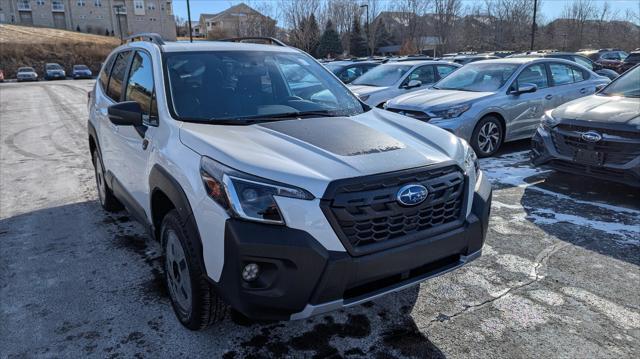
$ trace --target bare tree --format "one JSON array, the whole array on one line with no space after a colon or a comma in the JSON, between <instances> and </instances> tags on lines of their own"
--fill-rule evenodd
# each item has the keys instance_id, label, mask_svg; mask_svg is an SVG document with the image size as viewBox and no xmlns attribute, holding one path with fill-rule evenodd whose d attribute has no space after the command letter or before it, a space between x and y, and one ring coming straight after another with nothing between
<instances>
[{"instance_id":1,"label":"bare tree","mask_svg":"<svg viewBox=\"0 0 640 359\"><path fill-rule=\"evenodd\" d=\"M396 0L393 6L393 10L396 11L402 26L401 34L400 35L404 42L410 42L413 46L411 47L420 50L422 47L422 39L424 35L425 25L424 19L423 17L431 5L431 0Z\"/></svg>"},{"instance_id":2,"label":"bare tree","mask_svg":"<svg viewBox=\"0 0 640 359\"><path fill-rule=\"evenodd\" d=\"M436 33L440 40L443 52L448 51L450 46L450 39L455 25L462 12L462 0L434 0L433 7L434 5L434 25Z\"/></svg>"},{"instance_id":3,"label":"bare tree","mask_svg":"<svg viewBox=\"0 0 640 359\"><path fill-rule=\"evenodd\" d=\"M306 51L310 51L314 45L318 40L318 35L308 24L308 20L311 14L317 14L321 7L321 0L281 0L278 5L286 26L290 28L289 35L289 42L295 46L300 48Z\"/></svg>"},{"instance_id":4,"label":"bare tree","mask_svg":"<svg viewBox=\"0 0 640 359\"><path fill-rule=\"evenodd\" d=\"M563 17L568 22L569 26L568 32L571 34L575 34L571 39L570 44L575 48L583 47L585 26L590 19L594 19L596 15L596 8L592 0L574 0L573 2L566 5L563 11Z\"/></svg>"}]
</instances>

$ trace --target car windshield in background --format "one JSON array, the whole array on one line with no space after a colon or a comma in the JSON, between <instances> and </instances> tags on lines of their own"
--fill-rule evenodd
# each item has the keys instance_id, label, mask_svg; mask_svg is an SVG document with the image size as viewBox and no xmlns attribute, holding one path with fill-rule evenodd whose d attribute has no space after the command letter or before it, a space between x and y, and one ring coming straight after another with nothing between
<instances>
[{"instance_id":1,"label":"car windshield in background","mask_svg":"<svg viewBox=\"0 0 640 359\"><path fill-rule=\"evenodd\" d=\"M412 67L412 65L390 64L385 64L376 67L367 72L352 82L353 85L361 85L381 87L391 86L400 80Z\"/></svg>"},{"instance_id":2,"label":"car windshield in background","mask_svg":"<svg viewBox=\"0 0 640 359\"><path fill-rule=\"evenodd\" d=\"M625 97L640 98L640 67L636 67L629 71L618 78L597 94L607 96L620 96Z\"/></svg>"},{"instance_id":3,"label":"car windshield in background","mask_svg":"<svg viewBox=\"0 0 640 359\"><path fill-rule=\"evenodd\" d=\"M18 69L18 72L35 72L33 68L27 67L23 67Z\"/></svg>"},{"instance_id":4,"label":"car windshield in background","mask_svg":"<svg viewBox=\"0 0 640 359\"><path fill-rule=\"evenodd\" d=\"M56 64L47 64L46 67L47 70L59 70L63 68L60 65Z\"/></svg>"},{"instance_id":5,"label":"car windshield in background","mask_svg":"<svg viewBox=\"0 0 640 359\"><path fill-rule=\"evenodd\" d=\"M325 65L328 69L334 73L336 73L340 71L344 66L345 65L339 64L325 64Z\"/></svg>"},{"instance_id":6,"label":"car windshield in background","mask_svg":"<svg viewBox=\"0 0 640 359\"><path fill-rule=\"evenodd\" d=\"M495 91L502 87L509 78L519 66L518 64L482 63L472 63L459 69L437 83L434 87L435 89L468 91L479 92L488 92Z\"/></svg>"},{"instance_id":7,"label":"car windshield in background","mask_svg":"<svg viewBox=\"0 0 640 359\"><path fill-rule=\"evenodd\" d=\"M165 64L168 75L170 91L169 96L175 113L180 120L211 122L218 120L232 121L252 118L261 119L270 119L307 114L333 116L349 116L358 114L364 111L363 106L338 80L328 74L324 67L303 54L276 52L263 52L218 51L206 52L167 53Z\"/></svg>"},{"instance_id":8,"label":"car windshield in background","mask_svg":"<svg viewBox=\"0 0 640 359\"><path fill-rule=\"evenodd\" d=\"M74 65L74 69L79 70L88 70L88 67L85 65Z\"/></svg>"}]
</instances>

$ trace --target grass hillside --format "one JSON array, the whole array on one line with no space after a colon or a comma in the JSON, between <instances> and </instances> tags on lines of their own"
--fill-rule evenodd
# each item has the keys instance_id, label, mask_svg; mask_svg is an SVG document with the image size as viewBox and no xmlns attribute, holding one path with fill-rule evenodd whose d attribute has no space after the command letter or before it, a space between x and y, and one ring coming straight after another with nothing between
<instances>
[{"instance_id":1,"label":"grass hillside","mask_svg":"<svg viewBox=\"0 0 640 359\"><path fill-rule=\"evenodd\" d=\"M118 46L120 42L118 38L47 28L41 28L1 24L0 29L0 69L4 70L5 78L14 78L17 68L21 66L33 66L42 77L44 64L48 62L55 62L61 64L70 73L73 64L84 64L88 66L96 73L99 69L101 64L112 49Z\"/></svg>"}]
</instances>

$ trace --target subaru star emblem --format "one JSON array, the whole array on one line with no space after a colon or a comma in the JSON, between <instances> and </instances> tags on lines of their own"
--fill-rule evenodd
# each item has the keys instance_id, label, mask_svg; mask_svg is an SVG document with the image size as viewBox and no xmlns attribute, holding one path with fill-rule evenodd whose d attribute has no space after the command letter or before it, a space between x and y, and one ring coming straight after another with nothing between
<instances>
[{"instance_id":1,"label":"subaru star emblem","mask_svg":"<svg viewBox=\"0 0 640 359\"><path fill-rule=\"evenodd\" d=\"M401 204L407 206L414 206L419 204L426 200L428 194L428 190L424 186L416 184L411 184L401 187L397 194L397 201Z\"/></svg>"},{"instance_id":2,"label":"subaru star emblem","mask_svg":"<svg viewBox=\"0 0 640 359\"><path fill-rule=\"evenodd\" d=\"M597 132L593 131L589 131L581 134L581 138L585 141L594 143L599 141L602 139L602 135Z\"/></svg>"}]
</instances>

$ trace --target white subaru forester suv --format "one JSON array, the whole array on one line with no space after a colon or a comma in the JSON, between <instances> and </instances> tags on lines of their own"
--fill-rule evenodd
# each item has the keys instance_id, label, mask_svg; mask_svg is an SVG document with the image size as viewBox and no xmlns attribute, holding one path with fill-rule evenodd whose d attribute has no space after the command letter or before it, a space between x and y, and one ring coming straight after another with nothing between
<instances>
[{"instance_id":1,"label":"white subaru forester suv","mask_svg":"<svg viewBox=\"0 0 640 359\"><path fill-rule=\"evenodd\" d=\"M480 255L487 229L492 191L468 143L441 129L400 115L367 106L354 96L335 76L307 54L274 40L260 44L251 39L190 43L164 42L155 34L143 34L114 50L105 61L89 100L89 139L100 202L107 212L126 208L162 245L167 286L177 318L189 329L201 329L221 319L229 306L250 318L280 320L299 319L353 305L411 286L464 265Z\"/></svg>"}]
</instances>

